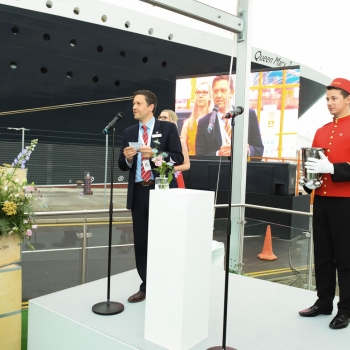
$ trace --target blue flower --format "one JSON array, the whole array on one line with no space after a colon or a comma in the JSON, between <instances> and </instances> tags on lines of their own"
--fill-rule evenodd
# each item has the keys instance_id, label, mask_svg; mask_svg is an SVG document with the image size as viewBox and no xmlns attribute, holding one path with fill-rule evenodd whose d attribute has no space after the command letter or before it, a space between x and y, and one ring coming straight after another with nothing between
<instances>
[{"instance_id":1,"label":"blue flower","mask_svg":"<svg viewBox=\"0 0 350 350\"><path fill-rule=\"evenodd\" d=\"M26 148L22 150L14 160L11 166L15 168L26 163L26 161L29 161L30 157L30 156L36 145L38 141L39 140L35 139L31 141L31 145L30 146L26 146Z\"/></svg>"},{"instance_id":2,"label":"blue flower","mask_svg":"<svg viewBox=\"0 0 350 350\"><path fill-rule=\"evenodd\" d=\"M155 147L154 149L152 149L153 154L154 153L158 153L158 151Z\"/></svg>"}]
</instances>

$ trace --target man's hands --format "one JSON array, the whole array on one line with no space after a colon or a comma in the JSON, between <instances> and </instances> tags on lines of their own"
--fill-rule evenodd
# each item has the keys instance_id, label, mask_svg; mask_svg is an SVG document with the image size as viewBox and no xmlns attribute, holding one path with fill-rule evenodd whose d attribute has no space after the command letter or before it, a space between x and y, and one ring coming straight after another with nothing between
<instances>
[{"instance_id":1,"label":"man's hands","mask_svg":"<svg viewBox=\"0 0 350 350\"><path fill-rule=\"evenodd\" d=\"M145 159L149 159L152 158L153 154L152 148L149 146L144 146L140 147L139 151L143 156Z\"/></svg>"},{"instance_id":2,"label":"man's hands","mask_svg":"<svg viewBox=\"0 0 350 350\"><path fill-rule=\"evenodd\" d=\"M218 156L227 156L227 157L231 156L231 144L226 144L221 146L219 151L218 152Z\"/></svg>"},{"instance_id":3,"label":"man's hands","mask_svg":"<svg viewBox=\"0 0 350 350\"><path fill-rule=\"evenodd\" d=\"M123 153L129 163L132 163L133 159L133 156L137 153L136 149L133 149L135 148L128 146L130 147L125 147Z\"/></svg>"},{"instance_id":4,"label":"man's hands","mask_svg":"<svg viewBox=\"0 0 350 350\"><path fill-rule=\"evenodd\" d=\"M130 147L125 147L123 153L129 163L131 163L133 160L134 154L135 156L137 152L135 148L128 146ZM148 146L143 146L139 148L139 152L143 155L145 159L148 159L152 157L153 155L152 148Z\"/></svg>"},{"instance_id":5,"label":"man's hands","mask_svg":"<svg viewBox=\"0 0 350 350\"><path fill-rule=\"evenodd\" d=\"M329 162L328 158L325 156L323 152L319 151L319 156L320 154L321 159L318 159L310 157L308 159L306 163L305 161L305 167L310 174L315 173L321 173L319 174L327 173L334 174L334 168L333 164ZM309 188L306 183L306 185L305 186Z\"/></svg>"},{"instance_id":6,"label":"man's hands","mask_svg":"<svg viewBox=\"0 0 350 350\"><path fill-rule=\"evenodd\" d=\"M226 144L222 146L221 146L219 151L218 152L218 156L225 156L230 157L231 155L231 144ZM247 146L247 153L248 157L250 155L250 151L249 144Z\"/></svg>"}]
</instances>

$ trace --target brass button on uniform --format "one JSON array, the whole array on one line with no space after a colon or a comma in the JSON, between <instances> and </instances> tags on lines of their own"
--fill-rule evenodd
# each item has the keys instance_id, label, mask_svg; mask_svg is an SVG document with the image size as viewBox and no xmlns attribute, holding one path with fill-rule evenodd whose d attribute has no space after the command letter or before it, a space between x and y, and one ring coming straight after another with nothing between
<instances>
[{"instance_id":1,"label":"brass button on uniform","mask_svg":"<svg viewBox=\"0 0 350 350\"><path fill-rule=\"evenodd\" d=\"M326 187L326 185L323 186Z\"/></svg>"},{"instance_id":2,"label":"brass button on uniform","mask_svg":"<svg viewBox=\"0 0 350 350\"><path fill-rule=\"evenodd\" d=\"M325 177L324 180L327 180L329 178Z\"/></svg>"},{"instance_id":3,"label":"brass button on uniform","mask_svg":"<svg viewBox=\"0 0 350 350\"><path fill-rule=\"evenodd\" d=\"M324 192L325 195L327 192Z\"/></svg>"},{"instance_id":4,"label":"brass button on uniform","mask_svg":"<svg viewBox=\"0 0 350 350\"><path fill-rule=\"evenodd\" d=\"M329 137L332 139L333 137L334 136Z\"/></svg>"},{"instance_id":5,"label":"brass button on uniform","mask_svg":"<svg viewBox=\"0 0 350 350\"><path fill-rule=\"evenodd\" d=\"M329 143L329 145L332 145L332 143Z\"/></svg>"},{"instance_id":6,"label":"brass button on uniform","mask_svg":"<svg viewBox=\"0 0 350 350\"><path fill-rule=\"evenodd\" d=\"M332 131L332 133L335 133L335 131Z\"/></svg>"}]
</instances>

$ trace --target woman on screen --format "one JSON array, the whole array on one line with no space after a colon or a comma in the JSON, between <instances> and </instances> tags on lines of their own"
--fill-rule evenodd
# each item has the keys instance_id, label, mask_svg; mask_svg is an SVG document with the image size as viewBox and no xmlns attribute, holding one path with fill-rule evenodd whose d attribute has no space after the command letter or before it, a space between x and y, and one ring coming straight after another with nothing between
<instances>
[{"instance_id":1,"label":"woman on screen","mask_svg":"<svg viewBox=\"0 0 350 350\"><path fill-rule=\"evenodd\" d=\"M201 82L197 87L195 93L195 101L193 110L189 118L184 121L184 124L181 132L181 136L187 145L188 149L189 155L192 156L196 154L196 139L198 120L209 113L212 101L212 96L211 87L208 82Z\"/></svg>"},{"instance_id":2,"label":"woman on screen","mask_svg":"<svg viewBox=\"0 0 350 350\"><path fill-rule=\"evenodd\" d=\"M180 135L180 140L182 148L182 152L184 157L184 163L180 165L177 165L174 167L176 180L177 182L178 188L185 188L184 179L183 181L182 171L184 171L189 170L190 166L189 156L187 147L185 142L181 136ZM170 110L163 110L160 114L158 118L158 120L163 121L168 121L176 124L177 126L178 117L174 111Z\"/></svg>"}]
</instances>

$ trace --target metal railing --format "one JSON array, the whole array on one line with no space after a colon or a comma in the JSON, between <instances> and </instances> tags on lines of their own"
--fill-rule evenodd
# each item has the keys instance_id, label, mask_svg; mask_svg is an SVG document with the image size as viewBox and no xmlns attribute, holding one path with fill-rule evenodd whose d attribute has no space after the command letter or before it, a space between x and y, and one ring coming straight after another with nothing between
<instances>
[{"instance_id":1,"label":"metal railing","mask_svg":"<svg viewBox=\"0 0 350 350\"><path fill-rule=\"evenodd\" d=\"M240 213L240 217L238 221L239 229L239 243L240 241L239 253L238 274L242 274L243 260L243 251L244 231L245 219L243 213L243 208L249 208L288 214L300 215L309 217L309 227L308 231L310 235L309 245L308 266L308 272L307 289L312 290L312 277L313 255L313 240L312 213L269 207L247 204L233 204L230 206L241 208ZM82 233L82 244L81 248L72 248L75 249L81 249L81 259L80 263L81 267L81 274L80 278L81 284L86 283L87 259L87 249L90 249L94 247L87 247L87 240L88 236L87 227L87 216L94 214L105 214L109 213L109 209L100 209L96 210L86 210L64 211L37 212L35 214L37 218L51 216L63 216L82 215L83 232ZM131 212L128 209L113 209L113 214ZM227 208L229 204L219 204L214 206L214 208ZM74 218L71 222L77 223L77 218ZM63 220L67 223L70 222L68 218ZM121 245L113 245L116 246L123 246ZM28 251L23 253L30 253ZM119 222L116 219L115 222Z\"/></svg>"}]
</instances>

